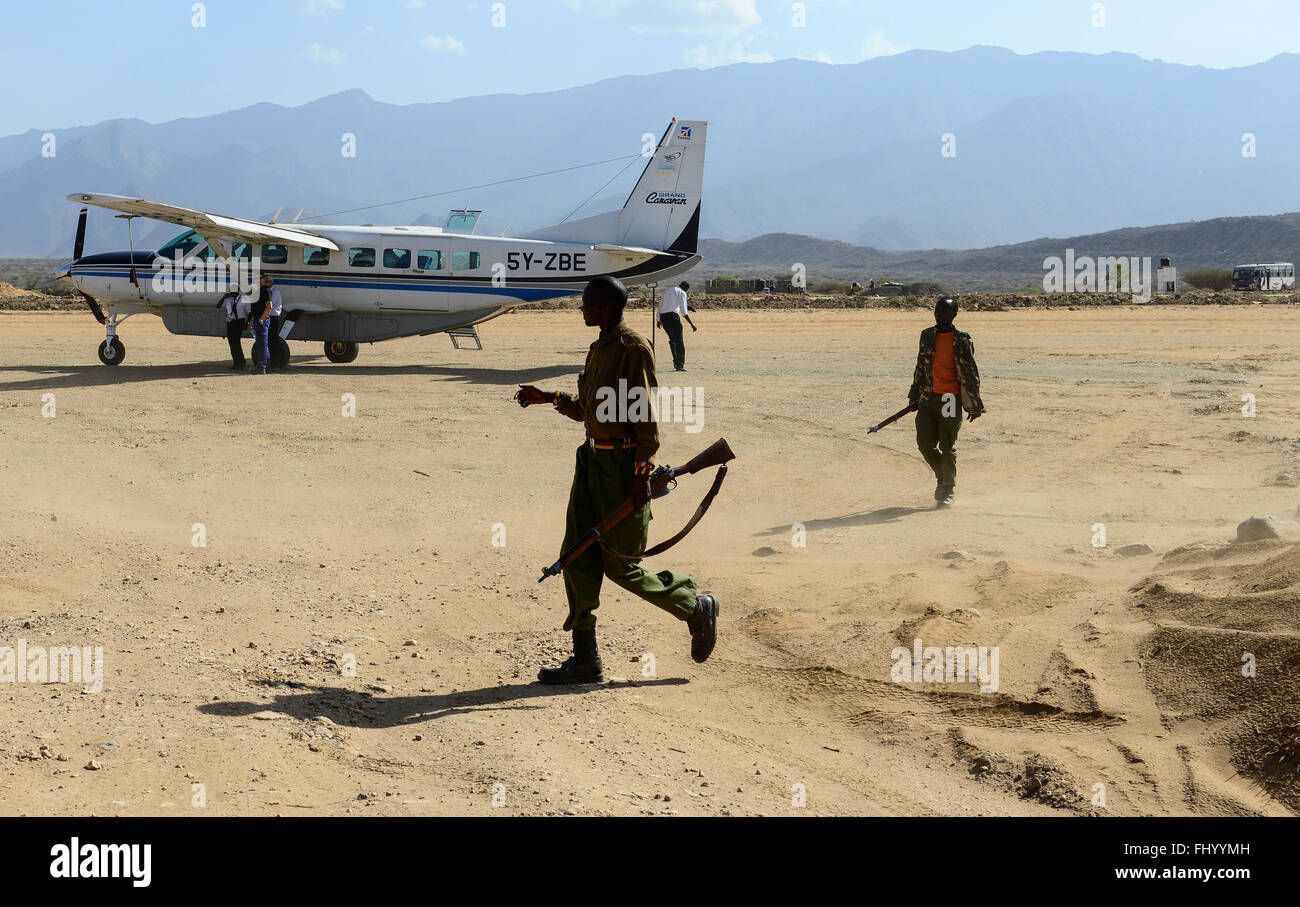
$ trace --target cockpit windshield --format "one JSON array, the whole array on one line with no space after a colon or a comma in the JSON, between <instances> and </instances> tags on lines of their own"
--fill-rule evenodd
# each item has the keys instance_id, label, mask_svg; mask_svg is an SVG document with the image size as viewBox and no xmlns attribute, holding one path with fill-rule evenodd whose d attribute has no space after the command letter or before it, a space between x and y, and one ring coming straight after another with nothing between
<instances>
[{"instance_id":1,"label":"cockpit windshield","mask_svg":"<svg viewBox=\"0 0 1300 907\"><path fill-rule=\"evenodd\" d=\"M157 251L157 256L173 260L178 254L182 259L188 255L198 246L205 241L192 229L171 240Z\"/></svg>"}]
</instances>

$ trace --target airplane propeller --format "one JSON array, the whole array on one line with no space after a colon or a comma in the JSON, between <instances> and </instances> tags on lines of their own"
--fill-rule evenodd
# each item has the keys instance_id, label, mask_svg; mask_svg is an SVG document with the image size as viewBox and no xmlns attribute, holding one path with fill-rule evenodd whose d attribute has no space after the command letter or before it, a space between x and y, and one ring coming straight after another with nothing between
<instances>
[{"instance_id":1,"label":"airplane propeller","mask_svg":"<svg viewBox=\"0 0 1300 907\"><path fill-rule=\"evenodd\" d=\"M83 254L88 212L88 208L83 207L80 211L74 244L73 257L74 262L80 259ZM64 266L54 277L37 284L36 289L42 290L63 278L69 276L68 272L69 266Z\"/></svg>"},{"instance_id":2,"label":"airplane propeller","mask_svg":"<svg viewBox=\"0 0 1300 907\"><path fill-rule=\"evenodd\" d=\"M73 254L74 260L79 260L83 253L87 220L88 208L83 207L80 212L74 245Z\"/></svg>"}]
</instances>

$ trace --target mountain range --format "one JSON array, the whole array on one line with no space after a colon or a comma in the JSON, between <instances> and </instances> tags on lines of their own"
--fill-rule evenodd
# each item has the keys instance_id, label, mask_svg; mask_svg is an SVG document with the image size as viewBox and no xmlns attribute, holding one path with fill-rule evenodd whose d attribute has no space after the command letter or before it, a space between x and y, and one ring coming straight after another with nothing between
<instances>
[{"instance_id":1,"label":"mountain range","mask_svg":"<svg viewBox=\"0 0 1300 907\"><path fill-rule=\"evenodd\" d=\"M1043 238L1017 244L967 250L892 251L799 235L774 233L738 243L706 238L701 244L702 261L690 278L696 281L721 275L737 277L790 278L795 263L803 265L808 284L862 282L938 283L953 291L1015 291L1042 285L1047 260L1054 256L1064 260L1069 249L1079 258L1126 257L1153 258L1153 270L1160 258L1169 257L1182 275L1201 269L1226 270L1243 263L1300 262L1300 213L1273 216L1215 219L1142 228L1129 228L1069 238Z\"/></svg>"},{"instance_id":2,"label":"mountain range","mask_svg":"<svg viewBox=\"0 0 1300 907\"><path fill-rule=\"evenodd\" d=\"M1224 71L1152 61L1126 54L1016 53L999 48L975 47L957 52L914 51L849 65L790 60L622 77L553 92L472 97L442 103L390 105L353 90L290 108L267 103L158 124L127 118L69 129L36 129L0 140L0 257L68 256L77 210L64 197L75 191L115 192L255 219L282 208L333 212L418 196L436 196L335 216L336 223L440 223L451 207L483 208L483 230L515 234L560 221L585 201L577 217L619 207L641 169L643 135L659 136L673 115L711 121L701 235L737 243L770 233L802 234L880 250L994 248L1048 236L1088 235L1126 227L1300 211L1300 172L1293 149L1300 147L1300 55L1287 54L1253 66ZM87 251L126 248L126 230L106 212L94 211L88 232ZM136 247L157 246L174 226L135 224ZM345 134L355 137L356 157L343 156ZM54 157L42 156L46 132L55 138ZM483 185L547 171L550 177Z\"/></svg>"}]
</instances>

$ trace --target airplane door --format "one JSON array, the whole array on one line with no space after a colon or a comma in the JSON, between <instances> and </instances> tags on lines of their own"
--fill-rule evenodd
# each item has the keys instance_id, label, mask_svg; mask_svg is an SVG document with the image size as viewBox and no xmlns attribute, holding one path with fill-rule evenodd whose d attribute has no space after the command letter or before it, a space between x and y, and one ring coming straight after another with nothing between
<instances>
[{"instance_id":1,"label":"airplane door","mask_svg":"<svg viewBox=\"0 0 1300 907\"><path fill-rule=\"evenodd\" d=\"M416 247L409 250L404 248L384 249L384 273L391 276L388 289L382 294L380 308L397 311L448 311L450 298L442 280L447 264L444 250L421 248L432 244L426 240L409 243Z\"/></svg>"}]
</instances>

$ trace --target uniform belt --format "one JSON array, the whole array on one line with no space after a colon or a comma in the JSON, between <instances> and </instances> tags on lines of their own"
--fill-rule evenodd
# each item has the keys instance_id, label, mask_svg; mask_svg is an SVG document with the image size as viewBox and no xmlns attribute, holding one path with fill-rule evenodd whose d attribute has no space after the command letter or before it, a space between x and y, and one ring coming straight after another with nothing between
<instances>
[{"instance_id":1,"label":"uniform belt","mask_svg":"<svg viewBox=\"0 0 1300 907\"><path fill-rule=\"evenodd\" d=\"M634 439L588 439L588 444L593 450L606 451L612 451L620 449L626 449L634 447L636 443Z\"/></svg>"}]
</instances>

